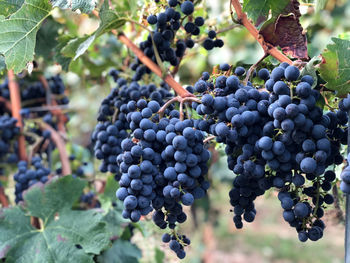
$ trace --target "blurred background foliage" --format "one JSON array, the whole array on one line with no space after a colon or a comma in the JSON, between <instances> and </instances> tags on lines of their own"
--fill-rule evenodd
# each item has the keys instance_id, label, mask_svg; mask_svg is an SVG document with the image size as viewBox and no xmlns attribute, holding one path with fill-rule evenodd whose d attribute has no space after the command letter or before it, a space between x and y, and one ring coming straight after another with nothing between
<instances>
[{"instance_id":1,"label":"blurred background foliage","mask_svg":"<svg viewBox=\"0 0 350 263\"><path fill-rule=\"evenodd\" d=\"M333 210L327 216L327 227L324 238L318 242L302 244L297 239L295 231L287 226L281 215L282 211L275 198L270 198L275 192L270 192L258 201L258 211L256 221L242 230L236 230L233 224L228 195L229 188L234 176L227 168L225 157L221 157L219 148L209 174L213 186L207 198L197 203L192 210L192 216L184 227L184 233L188 232L192 237L192 245L184 262L223 262L227 263L268 262L312 262L329 263L342 262L344 226ZM61 67L50 62L53 58L57 61L63 62L53 51L53 47L44 42L37 42L40 57L37 61L40 69L44 69L47 76L60 73L69 89L70 107L67 111L71 114L68 126L71 143L80 145L84 148L90 148L90 135L96 123L96 116L100 103L114 85L113 80L106 75L111 68L123 68L127 73L129 61L134 57L112 34L105 34L96 40L84 55L71 63L68 71L64 71ZM211 71L214 65L225 62L235 65L251 65L258 61L263 54L261 47L244 27L232 26L229 8L229 0L207 1L202 2L207 11L206 17L211 17L206 22L208 26L220 31L230 30L220 34L225 42L224 48L208 52L199 45L188 53L182 63L176 79L183 85L193 85L203 71ZM314 3L302 2L300 9L302 14L301 23L307 33L309 57L317 56L331 42L331 38L350 30L350 1L342 0L328 0L323 9L317 11ZM46 20L38 34L57 39L60 43L69 35L82 37L95 31L99 24L98 19L92 16L56 9L51 20ZM142 231L136 231L133 240L142 250L142 262L177 262L173 254L168 252L160 241L161 232L147 219L141 222ZM146 37L146 32L136 25L126 24L124 32L136 43ZM152 1L138 1L138 8L129 16L147 17L146 8ZM114 0L110 3L115 7L122 7L125 1ZM153 79L144 80L159 82L159 78L146 76ZM278 63L271 58L271 63ZM130 0L131 5L137 2ZM39 48L43 46L47 49ZM141 18L140 23L144 22Z\"/></svg>"}]
</instances>

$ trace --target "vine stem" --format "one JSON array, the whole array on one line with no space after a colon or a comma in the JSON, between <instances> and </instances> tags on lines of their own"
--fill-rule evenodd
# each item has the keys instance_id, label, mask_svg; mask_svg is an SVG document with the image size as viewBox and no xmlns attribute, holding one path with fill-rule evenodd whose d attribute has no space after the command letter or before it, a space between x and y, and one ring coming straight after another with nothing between
<instances>
[{"instance_id":1,"label":"vine stem","mask_svg":"<svg viewBox=\"0 0 350 263\"><path fill-rule=\"evenodd\" d=\"M268 53L264 53L264 55L254 64L250 67L248 71L245 79L244 80L244 84L247 85L248 80L249 82L250 77L253 72L262 61L269 55Z\"/></svg>"},{"instance_id":2,"label":"vine stem","mask_svg":"<svg viewBox=\"0 0 350 263\"><path fill-rule=\"evenodd\" d=\"M114 30L112 30L112 33L118 35L118 39L124 44L138 57L141 62L145 65L153 72L164 80L179 96L184 97L193 97L194 95L189 92L176 81L175 80L172 76L168 74L163 78L163 73L159 66L155 63L142 52L127 36L122 33L118 33Z\"/></svg>"},{"instance_id":3,"label":"vine stem","mask_svg":"<svg viewBox=\"0 0 350 263\"><path fill-rule=\"evenodd\" d=\"M159 110L158 112L160 116L160 118L162 118L166 109L173 103L176 102L178 102L182 99L180 98L182 97L178 96L176 97L175 97L166 102Z\"/></svg>"},{"instance_id":4,"label":"vine stem","mask_svg":"<svg viewBox=\"0 0 350 263\"><path fill-rule=\"evenodd\" d=\"M208 143L212 140L216 138L216 136L212 135L214 136L210 136L208 137L204 140L203 141L204 144Z\"/></svg>"},{"instance_id":5,"label":"vine stem","mask_svg":"<svg viewBox=\"0 0 350 263\"><path fill-rule=\"evenodd\" d=\"M239 1L240 0L231 0L231 4L234 8L236 12L237 16L238 23L243 25L258 42L261 45L265 52L274 57L281 62L287 62L288 64L292 64L293 62L286 56L277 49L277 48L266 42L264 40L263 36L259 34L259 32L255 27L249 20L246 14L246 13L243 12L242 7Z\"/></svg>"},{"instance_id":6,"label":"vine stem","mask_svg":"<svg viewBox=\"0 0 350 263\"><path fill-rule=\"evenodd\" d=\"M8 207L9 205L7 197L5 194L4 189L1 185L0 187L0 203L1 203L3 207Z\"/></svg>"},{"instance_id":7,"label":"vine stem","mask_svg":"<svg viewBox=\"0 0 350 263\"><path fill-rule=\"evenodd\" d=\"M27 156L25 142L25 138L23 134L23 124L20 112L21 108L21 103L20 90L18 84L15 79L15 75L13 71L14 70L8 70L8 84L10 93L11 107L12 117L16 118L17 119L17 123L16 124L20 129L20 134L18 138L18 149L19 159L22 160L28 160ZM40 229L40 222L38 218L32 216L30 219L32 224L35 228Z\"/></svg>"},{"instance_id":8,"label":"vine stem","mask_svg":"<svg viewBox=\"0 0 350 263\"><path fill-rule=\"evenodd\" d=\"M144 54L142 50L137 47L125 34L121 33L119 33L115 30L111 30L112 33L117 36L118 40L128 47L138 58L138 59L154 73L164 80L179 96L184 97L193 97L194 95L189 92L183 87L169 74L164 75L164 74L161 68L154 62ZM92 13L97 17L99 17L99 13L96 11ZM130 20L129 20L128 21L132 23L134 22ZM135 23L138 24L139 26L139 23Z\"/></svg>"},{"instance_id":9,"label":"vine stem","mask_svg":"<svg viewBox=\"0 0 350 263\"><path fill-rule=\"evenodd\" d=\"M15 75L13 71L14 70L8 70L8 83L10 94L11 106L12 116L17 119L17 123L16 124L20 129L20 133L21 133L18 138L18 146L19 156L20 160L27 160L27 155L25 145L25 138L23 134L22 135L23 129L23 125L21 116L20 112L21 108L21 100L19 87L15 79Z\"/></svg>"},{"instance_id":10,"label":"vine stem","mask_svg":"<svg viewBox=\"0 0 350 263\"><path fill-rule=\"evenodd\" d=\"M44 122L39 122L41 123L38 123L41 128L41 129L48 130L50 131L52 140L55 144L59 152L60 159L62 167L62 173L64 176L72 174L68 155L66 149L64 140L62 138L57 131L48 124Z\"/></svg>"}]
</instances>

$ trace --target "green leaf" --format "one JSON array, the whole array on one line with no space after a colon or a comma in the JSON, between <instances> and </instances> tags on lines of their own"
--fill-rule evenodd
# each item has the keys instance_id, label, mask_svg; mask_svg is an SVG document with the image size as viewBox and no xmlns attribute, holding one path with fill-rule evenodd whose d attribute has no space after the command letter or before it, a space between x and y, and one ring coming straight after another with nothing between
<instances>
[{"instance_id":1,"label":"green leaf","mask_svg":"<svg viewBox=\"0 0 350 263\"><path fill-rule=\"evenodd\" d=\"M113 29L117 29L125 24L126 20L124 17L120 17L119 13L117 13L109 8L109 4L108 1L104 1L103 5L99 13L99 14L101 21L99 27L91 36L87 37L77 40L80 44L77 48L75 46L68 48L71 49L76 49L74 57L74 61L75 60L85 52L94 41L96 38L105 33Z\"/></svg>"},{"instance_id":2,"label":"green leaf","mask_svg":"<svg viewBox=\"0 0 350 263\"><path fill-rule=\"evenodd\" d=\"M37 32L42 22L50 15L51 5L45 0L27 0L17 12L13 14L7 19L0 16L0 54L4 54L6 64L8 69L13 69L16 74L26 67L27 63L34 59L34 52Z\"/></svg>"},{"instance_id":3,"label":"green leaf","mask_svg":"<svg viewBox=\"0 0 350 263\"><path fill-rule=\"evenodd\" d=\"M110 209L107 214L103 217L102 221L107 223L106 226L108 234L108 237L113 238L119 238L123 234L125 227L129 224L128 220L124 219L121 214L122 213L122 209L123 204L122 202L118 202L117 208L113 209ZM119 205L120 209L118 207Z\"/></svg>"},{"instance_id":4,"label":"green leaf","mask_svg":"<svg viewBox=\"0 0 350 263\"><path fill-rule=\"evenodd\" d=\"M328 1L329 0L317 0L316 3L316 12L320 12L326 5Z\"/></svg>"},{"instance_id":5,"label":"green leaf","mask_svg":"<svg viewBox=\"0 0 350 263\"><path fill-rule=\"evenodd\" d=\"M71 63L72 59L71 57L68 57L63 54L62 51L65 47L74 37L69 35L63 35L59 37L58 38L58 43L56 47L55 46L55 51L54 60L61 65L63 70L66 71L68 71L70 63Z\"/></svg>"},{"instance_id":6,"label":"green leaf","mask_svg":"<svg viewBox=\"0 0 350 263\"><path fill-rule=\"evenodd\" d=\"M138 259L142 257L141 252L139 248L132 244L128 241L120 239L118 239L118 240L114 242L112 247L106 251L100 256L98 258L98 262L109 263L139 263Z\"/></svg>"},{"instance_id":7,"label":"green leaf","mask_svg":"<svg viewBox=\"0 0 350 263\"><path fill-rule=\"evenodd\" d=\"M24 194L25 205L22 210L19 206L0 210L0 258L6 258L6 262L44 262L94 262L93 256L98 254L109 246L109 241L105 223L101 221L103 216L102 213L96 210L76 211L71 210L72 204L81 194L86 183L79 179L75 179L70 176L59 178L55 178L45 186L34 186ZM30 216L38 217L41 224L41 229L37 229L32 226L30 222Z\"/></svg>"},{"instance_id":8,"label":"green leaf","mask_svg":"<svg viewBox=\"0 0 350 263\"><path fill-rule=\"evenodd\" d=\"M270 9L273 15L278 15L282 12L285 7L289 2L289 0L275 1L277 0L244 0L243 3L243 11L247 13L250 18L255 22L257 22L259 18L264 17L265 21L269 14Z\"/></svg>"},{"instance_id":9,"label":"green leaf","mask_svg":"<svg viewBox=\"0 0 350 263\"><path fill-rule=\"evenodd\" d=\"M165 258L165 253L163 251L156 247L155 250L155 262L158 263L163 263Z\"/></svg>"},{"instance_id":10,"label":"green leaf","mask_svg":"<svg viewBox=\"0 0 350 263\"><path fill-rule=\"evenodd\" d=\"M15 12L21 7L24 2L24 0L0 0L0 15L6 16L6 17Z\"/></svg>"},{"instance_id":11,"label":"green leaf","mask_svg":"<svg viewBox=\"0 0 350 263\"><path fill-rule=\"evenodd\" d=\"M85 37L71 39L67 44L61 51L62 54L67 57L74 57L79 47L83 42L89 38L89 36L83 36Z\"/></svg>"},{"instance_id":12,"label":"green leaf","mask_svg":"<svg viewBox=\"0 0 350 263\"><path fill-rule=\"evenodd\" d=\"M317 81L318 79L316 71L317 71L317 67L315 67L321 63L321 59L317 56L318 57L313 57L304 67L301 72L301 76L309 75L312 76L314 81L312 87L313 88L317 85Z\"/></svg>"},{"instance_id":13,"label":"green leaf","mask_svg":"<svg viewBox=\"0 0 350 263\"><path fill-rule=\"evenodd\" d=\"M116 191L119 187L119 185L117 181L115 180L113 175L107 178L106 183L103 194L102 193L99 197L102 201L109 202L116 202L117 200L116 195Z\"/></svg>"},{"instance_id":14,"label":"green leaf","mask_svg":"<svg viewBox=\"0 0 350 263\"><path fill-rule=\"evenodd\" d=\"M350 92L350 41L348 40L337 38L332 38L333 44L329 44L326 49L322 55L323 60L320 66L320 75L326 82L326 88L331 90L336 91L337 96L342 96Z\"/></svg>"},{"instance_id":15,"label":"green leaf","mask_svg":"<svg viewBox=\"0 0 350 263\"><path fill-rule=\"evenodd\" d=\"M45 60L45 62L52 59L52 58L54 54L54 49L58 44L57 37L58 39L58 31L62 26L50 17L44 21L38 32L36 37L36 41L35 54L38 56L42 56Z\"/></svg>"},{"instance_id":16,"label":"green leaf","mask_svg":"<svg viewBox=\"0 0 350 263\"><path fill-rule=\"evenodd\" d=\"M62 9L71 9L74 11L79 10L84 13L89 13L94 9L96 5L96 1L94 0L51 0L52 4L54 7L58 7Z\"/></svg>"},{"instance_id":17,"label":"green leaf","mask_svg":"<svg viewBox=\"0 0 350 263\"><path fill-rule=\"evenodd\" d=\"M0 57L0 76L1 74L6 68L5 60L3 56L1 54Z\"/></svg>"}]
</instances>

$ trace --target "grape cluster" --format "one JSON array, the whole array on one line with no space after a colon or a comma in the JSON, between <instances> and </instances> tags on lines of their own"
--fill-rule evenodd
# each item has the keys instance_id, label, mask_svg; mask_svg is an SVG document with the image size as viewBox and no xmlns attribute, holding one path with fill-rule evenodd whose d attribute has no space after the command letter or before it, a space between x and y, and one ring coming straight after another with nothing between
<instances>
[{"instance_id":1,"label":"grape cluster","mask_svg":"<svg viewBox=\"0 0 350 263\"><path fill-rule=\"evenodd\" d=\"M283 209L283 217L297 232L300 241L304 242L308 240L316 241L322 237L325 226L322 220L325 208L335 201L330 191L337 176L329 167L341 164L344 159L340 153L341 145L347 143L347 128L346 99L342 100L340 110L325 112L316 104L321 95L317 89L312 89L314 80L310 75L300 76L299 68L283 63L270 71L266 67L252 73L252 82L245 80L247 73L243 67L232 68L229 64L221 64L218 73L211 75L205 71L193 87L188 85L187 90L195 95L177 105L178 97L174 98L164 83L159 88L152 84L142 85L134 81L130 83L119 77L119 71L112 71L111 75L118 84L101 104L98 117L99 122L92 136L95 146L95 156L102 161L101 172L109 171L115 174L120 186L115 195L124 203L123 217L136 222L153 211L152 219L160 229L168 229L161 239L181 258L186 257L184 249L190 242L186 236L178 234L176 226L188 218L182 206L191 206L195 200L204 197L209 186L206 176L208 170L207 165L210 155L203 142L206 137L214 136L217 142L224 144L229 169L236 175L229 195L234 214L233 220L237 228L243 228L243 221L253 222L257 212L254 202L257 197L264 194L268 189L275 188L279 190L278 198ZM194 119L190 111L184 111L183 106L189 102L197 114ZM263 87L254 87L256 78L265 83ZM345 185L347 179L343 179Z\"/></svg>"},{"instance_id":2,"label":"grape cluster","mask_svg":"<svg viewBox=\"0 0 350 263\"><path fill-rule=\"evenodd\" d=\"M185 120L180 119L180 114L174 103L161 108L165 101L173 96L164 83L159 89L153 84L144 86L134 82L127 84L125 80L118 77L118 72L113 71L112 75L118 84L118 88L114 89L101 105L98 118L100 122L93 133L92 138L95 143L95 156L103 161L102 165L115 174L120 186L115 195L124 203L123 217L136 222L154 210L153 221L162 229L169 228L172 238L169 244L170 248L175 251L179 258L183 258L185 254L184 247L190 243L189 239L182 235L178 235L175 229L177 223L182 223L186 221L187 217L183 210L182 205L189 206L197 199L203 197L209 187L209 182L205 179L208 169L206 164L210 157L209 151L205 149L203 141L204 133L194 127L194 121L189 119L187 115ZM118 129L112 133L111 129L120 121L124 125L122 129ZM118 151L105 151L107 147L116 147ZM111 164L116 166L114 170L109 168Z\"/></svg>"},{"instance_id":3,"label":"grape cluster","mask_svg":"<svg viewBox=\"0 0 350 263\"><path fill-rule=\"evenodd\" d=\"M205 20L202 16L193 17L195 7L193 2L187 0L182 2L175 0L169 0L165 7L165 11L154 15L154 14L147 16L147 22L155 27L153 31L148 35L147 40L140 43L140 49L157 64L157 59L156 52L158 52L160 59L168 62L173 66L177 66L180 60L184 55L187 48L193 48L195 45L193 38L200 34L200 27L204 26ZM203 42L203 47L209 51L215 47L222 47L225 43L220 39L218 38L216 33L213 29L208 32L208 37ZM150 74L150 70L137 59L131 66L131 68L136 71L133 80L140 80L144 73ZM179 11L176 10L178 6ZM183 37L180 35L186 35Z\"/></svg>"},{"instance_id":4,"label":"grape cluster","mask_svg":"<svg viewBox=\"0 0 350 263\"><path fill-rule=\"evenodd\" d=\"M108 171L116 175L116 179L119 179L121 175L117 161L117 157L122 151L121 144L122 140L128 137L130 127L127 118L128 113L132 111L136 108L136 101L142 98L145 102L150 99L162 104L165 99L172 96L166 84L164 82L160 88L153 84L145 85L141 85L137 82L134 81L129 83L123 78L119 78L119 72L113 69L110 73L116 81L117 87L111 90L110 94L102 101L98 116L97 118L100 123L97 124L93 133L92 134L92 140L95 144L94 149L96 159L103 160L103 161L100 167L100 172L106 172Z\"/></svg>"},{"instance_id":5,"label":"grape cluster","mask_svg":"<svg viewBox=\"0 0 350 263\"><path fill-rule=\"evenodd\" d=\"M242 218L247 222L252 222L256 214L254 199L272 187L280 189L279 199L284 210L283 216L288 223L298 231L300 240L305 242L308 238L314 241L322 237L324 225L321 219L324 213L323 208L333 202L333 196L327 192L332 188L332 183L335 179L334 171L325 169L334 164L340 164L343 159L340 153L340 144L346 142L346 134L344 126L348 117L341 111L324 113L316 104L320 94L317 90L311 88L313 78L307 75L300 78L299 68L283 63L270 72L266 69L260 69L257 74L259 78L265 81L265 90L257 90L249 81L245 86L240 80L245 74L244 68L238 66L234 71L236 75L218 74L212 80L207 72L203 73L202 77L194 86L194 92L202 96L202 104L192 103L197 113L204 116L203 120L199 121L198 128L216 136L216 141L226 144L225 151L228 157L228 167L237 175L234 180L232 189L229 194L231 203L234 207L233 211L235 215L233 219L237 228L243 227ZM225 72L231 68L223 64L220 69Z\"/></svg>"},{"instance_id":6,"label":"grape cluster","mask_svg":"<svg viewBox=\"0 0 350 263\"><path fill-rule=\"evenodd\" d=\"M94 192L90 191L87 193L83 193L80 197L80 201L83 205L95 208L97 208L101 207L101 203L96 198L96 196Z\"/></svg>"},{"instance_id":7,"label":"grape cluster","mask_svg":"<svg viewBox=\"0 0 350 263\"><path fill-rule=\"evenodd\" d=\"M41 157L36 156L31 159L31 166L25 161L19 161L17 165L18 166L18 170L14 176L15 183L15 197L16 195L15 202L17 203L23 200L22 193L26 190L31 186L39 182L46 183L51 172L49 169L44 166Z\"/></svg>"},{"instance_id":8,"label":"grape cluster","mask_svg":"<svg viewBox=\"0 0 350 263\"><path fill-rule=\"evenodd\" d=\"M350 159L350 152L347 157L347 165L342 172L340 178L341 176L342 183L341 181L340 187L341 191L345 193L346 194L350 194L350 165L349 167Z\"/></svg>"},{"instance_id":9,"label":"grape cluster","mask_svg":"<svg viewBox=\"0 0 350 263\"><path fill-rule=\"evenodd\" d=\"M35 79L31 79L30 77L26 77L18 80L18 84L20 88L21 102L25 105L22 109L24 115L28 115L30 113L26 108L43 106L46 102L47 91L44 86L42 82ZM54 96L55 100L58 105L64 105L69 103L69 99L65 94L65 86L62 79L60 75L56 75L46 79L50 90L51 95ZM8 80L6 79L0 86L0 96L6 99L10 99L10 94L8 84ZM43 112L36 113L42 116L47 112L43 111Z\"/></svg>"},{"instance_id":10,"label":"grape cluster","mask_svg":"<svg viewBox=\"0 0 350 263\"><path fill-rule=\"evenodd\" d=\"M87 162L83 162L78 159L77 158L74 154L72 154L69 156L70 166L72 170L72 174L73 178L77 178L78 177L83 178L86 176L85 172L85 168L88 164ZM57 175L63 175L62 172L62 167L58 167L55 171Z\"/></svg>"},{"instance_id":11,"label":"grape cluster","mask_svg":"<svg viewBox=\"0 0 350 263\"><path fill-rule=\"evenodd\" d=\"M346 98L342 99L339 103L339 109L343 111L348 113L350 110L350 94L348 94Z\"/></svg>"},{"instance_id":12,"label":"grape cluster","mask_svg":"<svg viewBox=\"0 0 350 263\"><path fill-rule=\"evenodd\" d=\"M124 202L123 216L137 222L142 215L147 215L154 209L153 222L162 229L169 228L176 237L175 231L176 223L184 223L187 217L183 210L182 205L188 206L192 205L195 199L203 198L210 184L204 179L208 169L206 164L210 157L209 151L205 149L203 142L204 137L201 131L194 129L193 121L188 119L183 121L179 119L179 112L170 106L165 111L165 116L159 116L160 104L155 101L146 102L142 99L136 102L136 110L129 115L131 131L131 138L123 139L122 144L123 153L117 157L122 175L119 183L121 187L117 192L117 197ZM186 255L183 249L185 242L180 237L169 243L170 248L175 251L180 259Z\"/></svg>"},{"instance_id":13,"label":"grape cluster","mask_svg":"<svg viewBox=\"0 0 350 263\"><path fill-rule=\"evenodd\" d=\"M18 145L16 139L19 134L20 129L16 126L17 120L18 119L13 118L6 114L0 116L0 160L1 162L12 163L17 163L18 159L17 153L18 149Z\"/></svg>"},{"instance_id":14,"label":"grape cluster","mask_svg":"<svg viewBox=\"0 0 350 263\"><path fill-rule=\"evenodd\" d=\"M50 124L53 128L57 129L58 120L53 114L46 110L39 110L31 111L31 107L40 107L46 105L46 101L47 91L42 82L27 76L18 80L20 91L22 105L21 114L23 119L30 118L42 118L44 122ZM65 87L60 76L57 75L46 79L49 87L50 97L54 98L54 101L59 105L67 104L69 101L65 94ZM0 112L4 121L4 128L8 129L3 136L12 137L8 139L4 138L4 141L10 143L11 139L17 135L19 131L19 129L15 127L16 120L8 116L7 109L4 107L0 107L1 108ZM8 82L7 78L0 86L0 96L8 101L10 97ZM31 126L27 129L31 132L36 134L45 139L49 139L50 135L49 131L43 131L37 126ZM10 158L10 162L17 162L17 144L15 141L12 147L8 146L2 149L12 148ZM27 135L25 137L27 142L31 144L35 143L35 137ZM12 129L13 136L10 134Z\"/></svg>"}]
</instances>

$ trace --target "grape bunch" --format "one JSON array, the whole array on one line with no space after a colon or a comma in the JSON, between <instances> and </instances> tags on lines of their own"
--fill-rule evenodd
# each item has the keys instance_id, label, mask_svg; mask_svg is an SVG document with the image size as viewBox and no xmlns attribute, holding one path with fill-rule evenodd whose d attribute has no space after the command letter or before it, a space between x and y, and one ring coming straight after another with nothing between
<instances>
[{"instance_id":1,"label":"grape bunch","mask_svg":"<svg viewBox=\"0 0 350 263\"><path fill-rule=\"evenodd\" d=\"M34 156L31 161L31 165L24 161L19 161L17 165L18 169L14 176L15 183L15 197L16 195L15 202L17 203L23 200L23 195L22 197L23 192L33 185L39 182L44 183L48 182L48 177L51 173L50 169L46 168L43 164L42 159L38 156Z\"/></svg>"},{"instance_id":2,"label":"grape bunch","mask_svg":"<svg viewBox=\"0 0 350 263\"><path fill-rule=\"evenodd\" d=\"M24 114L28 115L30 112L26 108L42 106L46 104L46 97L48 92L45 88L42 82L27 76L26 77L18 79L18 84L20 88L21 102L25 105L22 109ZM69 103L69 99L65 94L65 86L62 79L60 75L56 75L46 79L50 90L49 91L59 106L60 105L65 105ZM0 96L8 100L10 99L10 94L8 84L8 80L6 79L0 86ZM41 116L45 115L45 111L35 113Z\"/></svg>"},{"instance_id":3,"label":"grape bunch","mask_svg":"<svg viewBox=\"0 0 350 263\"><path fill-rule=\"evenodd\" d=\"M18 145L16 139L19 134L20 130L19 129L16 125L17 121L17 119L13 118L7 114L3 114L5 115L0 116L0 162L13 163L17 163L18 159L17 153L18 149Z\"/></svg>"},{"instance_id":4,"label":"grape bunch","mask_svg":"<svg viewBox=\"0 0 350 263\"><path fill-rule=\"evenodd\" d=\"M117 190L117 197L124 202L123 216L137 222L141 216L148 215L154 208L153 219L154 223L162 229L169 228L173 236L178 237L175 231L176 223L184 223L187 217L183 210L182 205L188 206L192 205L195 199L203 198L210 184L205 179L208 169L206 164L210 157L209 151L205 149L203 141L204 137L201 131L194 129L193 121L188 119L184 120L179 120L180 113L169 105L161 117L162 112L158 113L161 106L155 101L146 102L140 99L136 104L137 108L130 115L131 138L123 139L122 144L123 153L117 157L122 175L119 183L121 187ZM169 243L170 248L175 251L179 258L183 258L185 254L183 248L187 244L180 237Z\"/></svg>"},{"instance_id":5,"label":"grape bunch","mask_svg":"<svg viewBox=\"0 0 350 263\"><path fill-rule=\"evenodd\" d=\"M347 157L347 165L342 172L340 176L342 181L340 185L340 190L346 194L350 194L350 165L349 167L350 159L350 152Z\"/></svg>"},{"instance_id":6,"label":"grape bunch","mask_svg":"<svg viewBox=\"0 0 350 263\"><path fill-rule=\"evenodd\" d=\"M350 94L348 94L346 98L342 99L339 103L339 105L338 105L340 110L348 113L350 110Z\"/></svg>"},{"instance_id":7,"label":"grape bunch","mask_svg":"<svg viewBox=\"0 0 350 263\"><path fill-rule=\"evenodd\" d=\"M110 94L102 101L98 116L97 118L99 122L96 126L94 131L92 134L92 140L94 144L94 150L96 158L103 161L100 167L100 172L112 172L118 180L121 175L117 161L117 157L122 151L121 144L123 139L128 138L130 127L127 118L128 113L132 111L136 108L136 102L142 98L140 103L150 99L162 104L162 101L173 96L169 91L168 87L164 82L160 88L153 84L145 85L141 85L137 82L133 81L129 83L123 78L119 78L119 73L117 70L113 70L109 73L116 81L117 87L111 90Z\"/></svg>"},{"instance_id":8,"label":"grape bunch","mask_svg":"<svg viewBox=\"0 0 350 263\"><path fill-rule=\"evenodd\" d=\"M90 192L84 193L80 196L80 202L85 206L96 208L100 208L101 207L101 203L97 199L95 193L91 191L88 191Z\"/></svg>"},{"instance_id":9,"label":"grape bunch","mask_svg":"<svg viewBox=\"0 0 350 263\"><path fill-rule=\"evenodd\" d=\"M154 27L152 32L148 34L147 40L140 43L140 49L151 59L157 64L157 53L162 61L168 62L173 66L177 66L184 55L187 48L192 49L195 45L195 40L192 38L200 35L200 27L204 26L205 21L204 18L200 16L194 17L195 5L192 1L187 0L182 2L175 0L169 0L166 6L161 7L164 11L157 14L152 14L147 17L147 22ZM215 47L223 48L224 42L218 38L215 30L211 30L208 32L208 36L203 42L203 47L209 51ZM130 67L136 72L132 80L140 80L144 73L149 74L151 71L137 59Z\"/></svg>"},{"instance_id":10,"label":"grape bunch","mask_svg":"<svg viewBox=\"0 0 350 263\"><path fill-rule=\"evenodd\" d=\"M88 162L83 162L77 158L77 156L73 154L72 154L69 156L70 166L72 170L72 174L73 178L78 178L76 177L83 178L86 176L85 169L85 168L88 164ZM62 172L62 167L58 167L55 171L57 175L63 175Z\"/></svg>"},{"instance_id":11,"label":"grape bunch","mask_svg":"<svg viewBox=\"0 0 350 263\"><path fill-rule=\"evenodd\" d=\"M283 219L296 229L300 241L316 241L322 237L325 225L322 219L325 209L335 201L330 191L336 179L332 166L342 164L343 158L340 152L343 144L347 143L347 128L346 99L342 100L339 110L324 112L317 103L321 96L319 91L313 88L315 80L310 75L300 76L299 68L283 63L271 70L264 68L253 72L251 81L246 80L248 74L243 67L233 68L226 63L220 65L218 72L211 75L206 71L193 86L188 86L187 90L195 96L184 99L172 95L164 82L159 88L153 84L145 85L135 81L128 82L119 76L120 72L114 70L110 73L118 85L102 102L98 116L98 123L92 137L95 144L95 157L103 160L100 170L112 172L120 186L115 195L124 203L123 217L135 222L153 212L152 217L154 222L160 229L168 229L161 239L182 259L186 254L184 248L191 243L189 238L178 233L178 225L186 221L187 216L182 206L191 206L195 200L204 197L210 185L206 176L208 170L207 163L210 158L210 154L206 147L205 141L214 137L217 143L224 143L228 167L235 175L229 195L230 203L233 207L233 220L236 228L243 228L243 222L253 222L257 213L254 200L273 187L279 191L278 197L283 211ZM346 168L343 175L343 189L346 185ZM190 106L197 114L193 115L188 107L184 111L184 105ZM254 85L255 81L264 85Z\"/></svg>"},{"instance_id":12,"label":"grape bunch","mask_svg":"<svg viewBox=\"0 0 350 263\"><path fill-rule=\"evenodd\" d=\"M240 80L244 77L245 72L244 68L236 67L234 75L228 76L227 72L215 75L215 82L206 71L194 86L194 93L201 96L202 104L193 103L193 108L204 118L198 123L198 128L216 136L216 141L226 144L225 152L228 157L228 167L237 175L234 180L232 189L229 194L231 203L234 207L233 211L235 215L233 219L237 228L243 227L242 219L248 222L252 222L257 212L254 205L255 198L273 187L280 189L279 199L284 210L283 217L291 226L296 228L301 242L309 239L314 241L322 237L324 226L322 219L326 205L333 203L333 196L327 192L332 189L332 183L336 178L334 172L330 170L326 171L329 166L341 164L343 159L340 153L341 144L346 142L346 128L347 116L341 111L323 113L316 103L320 96L319 91L311 88L313 78L307 75L300 78L299 68L283 63L270 72L265 68L258 71L257 76L265 82L265 90L258 90L248 81L246 85ZM229 67L225 65L220 67L221 71L228 71Z\"/></svg>"},{"instance_id":13,"label":"grape bunch","mask_svg":"<svg viewBox=\"0 0 350 263\"><path fill-rule=\"evenodd\" d=\"M30 118L42 118L44 122L50 124L54 129L58 129L59 118L52 113L46 110L40 110L41 107L46 105L48 92L52 100L50 100L58 105L63 105L69 103L68 97L64 94L65 88L62 78L58 75L46 79L50 90L46 90L43 83L35 78L28 76L18 79L18 83L20 88L21 101L22 103L21 114L24 120ZM10 120L7 120L11 114L2 104L0 110L1 116L6 120L4 125L8 128L12 125L13 129L18 130L13 132L15 134L11 137L15 137L17 133L18 135L19 129L15 127L16 120L12 119L13 124L9 125ZM37 125L28 127L28 131L46 139L50 139L49 131L42 131ZM10 97L8 84L8 80L6 79L0 86L0 96L8 101ZM13 143L14 145L10 158L11 161L16 163L18 158L14 155L17 155L17 143ZM27 143L31 144L35 143L35 138L29 135L25 135ZM10 136L10 129L5 136ZM65 119L68 120L68 115L65 113ZM35 109L30 109L34 107Z\"/></svg>"},{"instance_id":14,"label":"grape bunch","mask_svg":"<svg viewBox=\"0 0 350 263\"><path fill-rule=\"evenodd\" d=\"M169 228L169 246L182 259L185 255L184 247L190 243L189 239L182 235L178 235L175 229L177 224L185 222L187 217L183 210L182 205L191 206L195 200L203 197L209 187L209 182L205 179L208 169L206 164L210 157L210 153L203 144L204 133L194 127L194 123L186 113L186 119L180 118L180 112L176 108L175 102L167 105L163 108L165 101L173 97L164 83L159 89L154 84L146 85L141 85L136 82L127 83L124 79L118 77L118 72L113 71L112 76L117 81L118 85L102 103L99 112L98 119L100 121L91 137L95 143L95 157L103 159L102 167L113 173L120 186L115 195L124 203L123 217L135 222L139 221L141 216L145 216L154 210L153 221L162 229ZM119 121L123 125L122 129L111 130ZM108 147L114 147L117 149L108 151ZM114 169L110 169L111 165L115 165Z\"/></svg>"}]
</instances>

